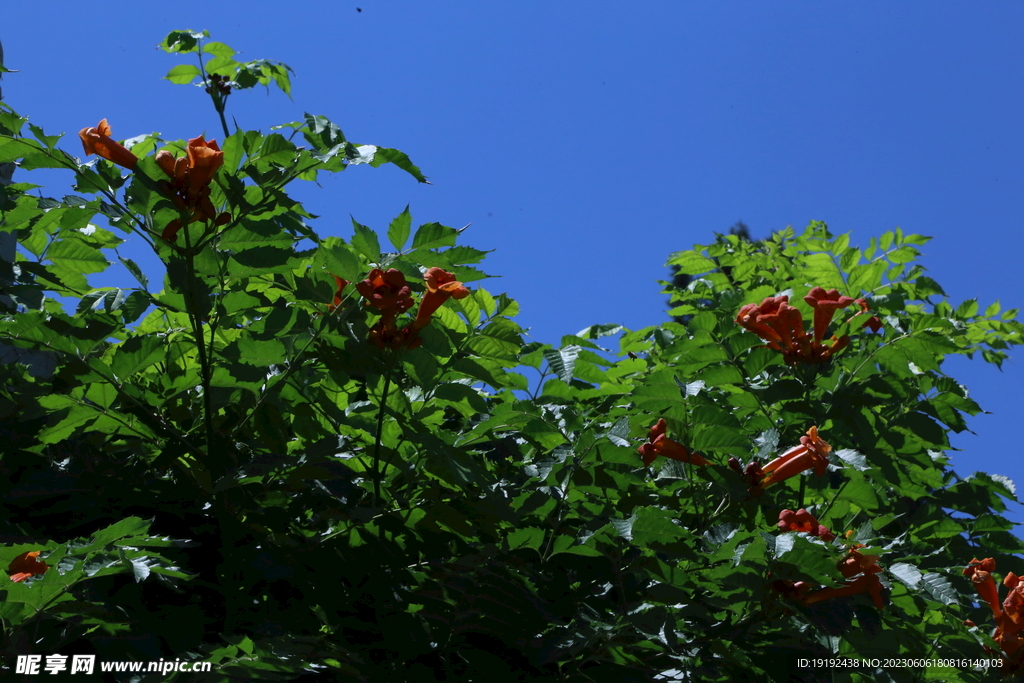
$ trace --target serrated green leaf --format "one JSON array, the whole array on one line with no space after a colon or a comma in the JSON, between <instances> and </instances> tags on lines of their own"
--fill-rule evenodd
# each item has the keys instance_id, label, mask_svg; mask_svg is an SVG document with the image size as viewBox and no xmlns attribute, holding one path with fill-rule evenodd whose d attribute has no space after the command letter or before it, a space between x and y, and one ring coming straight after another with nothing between
<instances>
[{"instance_id":1,"label":"serrated green leaf","mask_svg":"<svg viewBox=\"0 0 1024 683\"><path fill-rule=\"evenodd\" d=\"M409 209L409 205L407 205L401 214L391 221L388 232L388 237L389 241L398 251L402 250L409 236L411 229L411 215Z\"/></svg>"},{"instance_id":2,"label":"serrated green leaf","mask_svg":"<svg viewBox=\"0 0 1024 683\"><path fill-rule=\"evenodd\" d=\"M567 383L571 382L574 375L576 361L582 348L573 344L560 349L553 349L544 352L544 356L553 372L563 381Z\"/></svg>"},{"instance_id":3,"label":"serrated green leaf","mask_svg":"<svg viewBox=\"0 0 1024 683\"><path fill-rule=\"evenodd\" d=\"M936 573L925 573L921 578L921 582L929 595L941 603L952 605L958 605L959 601L958 594L946 577Z\"/></svg>"},{"instance_id":4,"label":"serrated green leaf","mask_svg":"<svg viewBox=\"0 0 1024 683\"><path fill-rule=\"evenodd\" d=\"M379 263L381 254L379 242L376 233L368 227L359 223L352 217L354 232L351 243L355 248L372 262Z\"/></svg>"},{"instance_id":5,"label":"serrated green leaf","mask_svg":"<svg viewBox=\"0 0 1024 683\"><path fill-rule=\"evenodd\" d=\"M450 227L435 222L421 225L417 230L413 238L413 249L434 249L447 246L451 247L455 245L457 235L457 231Z\"/></svg>"},{"instance_id":6,"label":"serrated green leaf","mask_svg":"<svg viewBox=\"0 0 1024 683\"><path fill-rule=\"evenodd\" d=\"M922 579L922 574L918 568L913 565L906 563L896 563L888 567L888 572L894 576L912 590L917 590Z\"/></svg>"}]
</instances>

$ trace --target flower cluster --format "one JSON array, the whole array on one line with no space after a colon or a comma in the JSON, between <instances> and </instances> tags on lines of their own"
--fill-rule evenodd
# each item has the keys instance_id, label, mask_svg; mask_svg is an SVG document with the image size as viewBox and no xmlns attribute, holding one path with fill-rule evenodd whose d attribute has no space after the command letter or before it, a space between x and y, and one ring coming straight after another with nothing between
<instances>
[{"instance_id":1,"label":"flower cluster","mask_svg":"<svg viewBox=\"0 0 1024 683\"><path fill-rule=\"evenodd\" d=\"M786 363L790 365L801 363L818 363L826 361L849 344L849 336L831 337L828 344L823 343L824 337L836 311L857 302L861 309L848 322L870 311L866 301L841 295L835 289L827 291L820 287L813 287L803 300L814 309L813 333L805 332L802 315L798 309L790 305L788 295L766 298L759 304L747 304L740 309L735 321L745 329L756 334L767 342L768 347L782 352ZM862 325L876 331L882 327L877 317L872 317Z\"/></svg>"},{"instance_id":2,"label":"flower cluster","mask_svg":"<svg viewBox=\"0 0 1024 683\"><path fill-rule=\"evenodd\" d=\"M779 514L778 529L787 532L802 532L818 537L827 542L835 539L835 535L825 526L820 524L806 509L801 508L796 511L785 509Z\"/></svg>"},{"instance_id":3,"label":"flower cluster","mask_svg":"<svg viewBox=\"0 0 1024 683\"><path fill-rule=\"evenodd\" d=\"M188 224L203 220L213 220L218 226L227 223L231 218L229 213L222 213L218 215L210 199L210 184L216 171L223 165L223 154L215 140L205 141L204 136L188 140L186 157L177 158L165 150L157 153L155 160L158 165L169 177L170 181L161 183L161 190L171 197L176 207L181 211L190 212ZM163 239L173 242L182 226L180 219L173 219L162 232Z\"/></svg>"},{"instance_id":4,"label":"flower cluster","mask_svg":"<svg viewBox=\"0 0 1024 683\"><path fill-rule=\"evenodd\" d=\"M997 624L992 637L1000 646L1006 656L1003 668L1005 674L1024 670L1024 579L1009 571L1002 583L1011 590L1000 604L998 588L992 575L996 568L994 558L988 558L981 560L974 558L963 571L964 575L969 577L980 597L988 604L994 615Z\"/></svg>"},{"instance_id":5,"label":"flower cluster","mask_svg":"<svg viewBox=\"0 0 1024 683\"><path fill-rule=\"evenodd\" d=\"M687 448L676 442L667 438L667 424L664 419L660 419L649 429L648 441L639 447L638 451L645 466L649 466L660 455L678 461L698 465L708 465L707 460L699 454L690 452Z\"/></svg>"},{"instance_id":6,"label":"flower cluster","mask_svg":"<svg viewBox=\"0 0 1024 683\"><path fill-rule=\"evenodd\" d=\"M42 551L32 551L20 554L10 563L8 571L13 582L21 582L33 576L45 574L49 566L37 559Z\"/></svg>"},{"instance_id":7,"label":"flower cluster","mask_svg":"<svg viewBox=\"0 0 1024 683\"><path fill-rule=\"evenodd\" d=\"M750 481L750 492L754 495L760 495L769 486L812 468L819 477L827 473L828 455L832 451L832 446L819 437L817 427L813 425L800 440L800 445L790 449L758 470L748 465L747 477ZM761 474L763 478L756 476Z\"/></svg>"},{"instance_id":8,"label":"flower cluster","mask_svg":"<svg viewBox=\"0 0 1024 683\"><path fill-rule=\"evenodd\" d=\"M105 118L95 127L90 127L82 129L79 134L86 154L90 155L95 154L116 164L129 169L134 169L138 162L136 155L110 137L112 130Z\"/></svg>"},{"instance_id":9,"label":"flower cluster","mask_svg":"<svg viewBox=\"0 0 1024 683\"><path fill-rule=\"evenodd\" d=\"M376 347L395 349L404 348L415 349L423 343L417 334L431 322L433 313L450 298L463 299L471 292L460 282L456 280L454 274L437 267L427 269L424 278L427 290L420 302L420 307L414 320L404 328L397 329L396 317L413 306L412 292L402 272L393 268L386 271L376 268L371 270L367 278L355 285L357 290L366 300L366 304L381 312L381 317L370 329L369 339ZM327 308L332 312L341 304L343 291L349 282L335 275L337 289L332 303Z\"/></svg>"}]
</instances>

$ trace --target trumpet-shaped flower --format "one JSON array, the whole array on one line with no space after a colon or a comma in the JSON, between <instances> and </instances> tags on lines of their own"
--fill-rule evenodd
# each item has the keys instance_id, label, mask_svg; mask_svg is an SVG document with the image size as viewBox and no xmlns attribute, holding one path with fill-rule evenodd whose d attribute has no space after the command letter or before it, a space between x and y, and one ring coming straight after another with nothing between
<instances>
[{"instance_id":1,"label":"trumpet-shaped flower","mask_svg":"<svg viewBox=\"0 0 1024 683\"><path fill-rule=\"evenodd\" d=\"M10 563L8 571L10 575L11 580L15 582L21 582L32 576L45 574L49 566L37 559L42 551L32 551L20 554Z\"/></svg>"},{"instance_id":2,"label":"trumpet-shaped flower","mask_svg":"<svg viewBox=\"0 0 1024 683\"><path fill-rule=\"evenodd\" d=\"M981 560L974 558L962 572L970 579L979 595L989 606L997 619L1001 616L1002 612L998 595L998 589L991 572L995 571L995 561L992 557Z\"/></svg>"},{"instance_id":3,"label":"trumpet-shaped flower","mask_svg":"<svg viewBox=\"0 0 1024 683\"><path fill-rule=\"evenodd\" d=\"M824 337L835 312L854 303L853 298L839 294L838 290L834 289L827 291L819 286L811 289L809 293L804 297L804 301L814 309L814 317L813 326L815 342L820 344Z\"/></svg>"},{"instance_id":4,"label":"trumpet-shaped flower","mask_svg":"<svg viewBox=\"0 0 1024 683\"><path fill-rule=\"evenodd\" d=\"M638 448L638 452L641 456L644 465L650 465L659 455L682 462L697 465L704 465L708 464L707 460L697 453L692 453L682 445L666 437L667 425L665 419L659 419L656 424L651 427L649 431L648 441Z\"/></svg>"},{"instance_id":5,"label":"trumpet-shaped flower","mask_svg":"<svg viewBox=\"0 0 1024 683\"><path fill-rule=\"evenodd\" d=\"M998 588L992 575L996 568L995 560L991 558L980 560L974 558L963 571L964 576L969 577L980 597L988 604L994 615L997 624L991 636L999 645L1005 656L1001 669L1004 675L1024 671L1024 581L1012 572L1007 574L1002 583L1011 589L1005 600L1000 604L998 596Z\"/></svg>"},{"instance_id":6,"label":"trumpet-shaped flower","mask_svg":"<svg viewBox=\"0 0 1024 683\"><path fill-rule=\"evenodd\" d=\"M792 346L794 340L804 336L802 317L798 310L788 305L788 295L765 298L761 304L749 304L742 307L737 315L736 322L746 329L756 334L768 342L768 346L776 350L784 350Z\"/></svg>"},{"instance_id":7,"label":"trumpet-shaped flower","mask_svg":"<svg viewBox=\"0 0 1024 683\"><path fill-rule=\"evenodd\" d=\"M223 154L215 140L205 141L203 135L188 141L186 157L177 158L164 149L156 154L155 161L170 179L167 183L162 183L162 190L170 196L178 210L189 212L188 224L203 220L212 220L217 225L225 225L230 219L230 214L225 212L218 215L210 197L210 184L216 171L223 165ZM181 219L174 219L163 229L162 236L167 241L176 241L178 233L182 226Z\"/></svg>"},{"instance_id":8,"label":"trumpet-shaped flower","mask_svg":"<svg viewBox=\"0 0 1024 683\"><path fill-rule=\"evenodd\" d=\"M386 325L394 320L396 316L412 307L414 302L411 296L411 291L402 272L393 268L386 271L376 268L371 271L366 279L356 284L357 291L367 300L367 304L377 309L381 313Z\"/></svg>"},{"instance_id":9,"label":"trumpet-shaped flower","mask_svg":"<svg viewBox=\"0 0 1024 683\"><path fill-rule=\"evenodd\" d=\"M112 130L105 118L95 127L83 128L79 133L86 155L95 154L123 167L134 169L138 162L136 155L110 137Z\"/></svg>"},{"instance_id":10,"label":"trumpet-shaped flower","mask_svg":"<svg viewBox=\"0 0 1024 683\"><path fill-rule=\"evenodd\" d=\"M884 605L882 594L883 587L877 576L882 570L878 565L878 557L873 555L864 555L851 547L846 558L840 562L838 567L841 574L846 578L853 579L844 586L833 588L825 588L806 596L802 601L806 604L812 604L819 601L838 597L867 593L880 611Z\"/></svg>"},{"instance_id":11,"label":"trumpet-shaped flower","mask_svg":"<svg viewBox=\"0 0 1024 683\"><path fill-rule=\"evenodd\" d=\"M811 426L806 435L800 438L800 445L790 449L774 460L763 467L763 471L767 476L756 487L761 490L773 484L786 479L806 470L813 468L817 476L823 476L827 470L828 455L831 450L831 446L819 437L816 426Z\"/></svg>"},{"instance_id":12,"label":"trumpet-shaped flower","mask_svg":"<svg viewBox=\"0 0 1024 683\"><path fill-rule=\"evenodd\" d=\"M413 331L417 332L428 325L434 312L450 298L462 299L470 295L470 290L457 280L454 274L437 267L429 268L424 277L427 289L422 299L415 319L410 326Z\"/></svg>"},{"instance_id":13,"label":"trumpet-shaped flower","mask_svg":"<svg viewBox=\"0 0 1024 683\"><path fill-rule=\"evenodd\" d=\"M783 531L803 532L818 537L827 542L832 540L836 537L826 526L822 525L806 510L802 508L796 511L785 509L779 514L778 528Z\"/></svg>"}]
</instances>

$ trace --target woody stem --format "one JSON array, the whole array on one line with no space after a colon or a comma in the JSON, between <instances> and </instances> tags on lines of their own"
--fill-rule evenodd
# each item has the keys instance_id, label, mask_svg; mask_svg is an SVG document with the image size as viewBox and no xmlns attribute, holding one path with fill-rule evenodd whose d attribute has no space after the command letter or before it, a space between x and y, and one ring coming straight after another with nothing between
<instances>
[{"instance_id":1,"label":"woody stem","mask_svg":"<svg viewBox=\"0 0 1024 683\"><path fill-rule=\"evenodd\" d=\"M225 138L230 137L230 133L228 128L224 114L224 102L222 98L220 102L215 102L215 107L219 116L222 126Z\"/></svg>"}]
</instances>

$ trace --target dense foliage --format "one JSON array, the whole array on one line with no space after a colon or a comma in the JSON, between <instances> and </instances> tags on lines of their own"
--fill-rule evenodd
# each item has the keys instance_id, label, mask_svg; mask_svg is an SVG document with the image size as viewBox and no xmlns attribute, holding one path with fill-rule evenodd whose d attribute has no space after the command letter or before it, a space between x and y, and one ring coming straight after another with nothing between
<instances>
[{"instance_id":1,"label":"dense foliage","mask_svg":"<svg viewBox=\"0 0 1024 683\"><path fill-rule=\"evenodd\" d=\"M543 681L983 681L1021 666L1023 545L1002 513L1016 497L1013 482L996 474L953 472L947 436L981 409L941 365L948 354L977 354L998 365L1024 330L1013 312L968 301L954 307L915 261L927 237L887 232L862 251L818 222L753 243L733 234L669 257L693 281L673 294L675 321L637 331L597 324L553 346L523 342L515 300L481 287L483 251L459 243L460 231L434 222L414 227L407 208L382 233L356 222L349 240L318 236L305 209L285 193L289 184L356 165L393 163L425 183L419 170L398 150L351 143L327 117L311 115L269 133L237 130L220 141L115 140L106 120L81 132L87 162L6 106L0 106L0 162L16 161L22 170L61 168L75 172L75 194L48 199L25 181L1 189L0 230L15 234L22 250L2 275L0 426L5 582L0 589L4 668L13 668L14 655L95 653L100 661L200 660L214 663L214 673L136 676L136 680ZM274 82L287 91L289 69L275 62L237 63L230 48L192 32L173 32L163 47L199 60L171 71L170 80L203 84L220 116L233 90ZM121 232L148 244L167 266L158 289L132 260L116 254ZM138 286L92 289L87 277L109 267L113 256L135 277ZM800 665L800 658L917 659L844 669ZM79 301L73 315L46 292ZM617 356L599 345L621 332Z\"/></svg>"}]
</instances>

